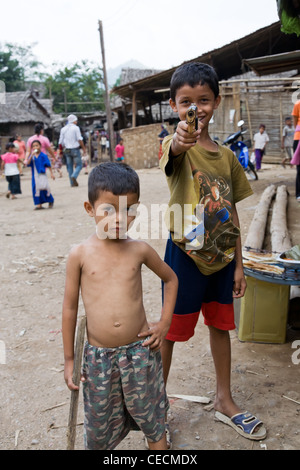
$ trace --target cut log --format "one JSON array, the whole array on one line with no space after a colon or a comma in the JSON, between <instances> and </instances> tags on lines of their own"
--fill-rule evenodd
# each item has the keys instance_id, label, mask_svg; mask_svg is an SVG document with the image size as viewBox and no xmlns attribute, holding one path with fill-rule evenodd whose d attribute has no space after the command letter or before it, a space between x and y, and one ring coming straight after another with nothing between
<instances>
[{"instance_id":1,"label":"cut log","mask_svg":"<svg viewBox=\"0 0 300 470\"><path fill-rule=\"evenodd\" d=\"M244 245L245 247L260 250L263 248L269 209L272 200L276 192L276 188L273 184L268 186L265 190L262 195L259 203L255 211L254 216L250 225L246 240Z\"/></svg>"},{"instance_id":2,"label":"cut log","mask_svg":"<svg viewBox=\"0 0 300 470\"><path fill-rule=\"evenodd\" d=\"M292 247L291 241L287 226L287 217L288 195L287 189L285 185L277 187L277 192L276 199L274 203L272 217L270 226L272 251L274 252L281 253L288 250Z\"/></svg>"}]
</instances>

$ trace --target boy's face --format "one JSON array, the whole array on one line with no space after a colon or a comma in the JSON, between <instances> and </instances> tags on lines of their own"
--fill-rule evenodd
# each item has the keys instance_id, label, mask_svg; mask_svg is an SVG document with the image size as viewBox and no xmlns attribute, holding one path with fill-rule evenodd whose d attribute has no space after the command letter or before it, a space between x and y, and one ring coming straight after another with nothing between
<instances>
[{"instance_id":1,"label":"boy's face","mask_svg":"<svg viewBox=\"0 0 300 470\"><path fill-rule=\"evenodd\" d=\"M199 123L201 128L207 127L212 117L214 112L218 107L221 100L220 95L216 98L213 91L211 89L207 84L201 85L200 84L193 87L186 84L177 90L175 100L170 99L170 105L175 113L177 112L181 121L186 121L186 113L191 104L195 103L198 110L198 117Z\"/></svg>"},{"instance_id":2,"label":"boy's face","mask_svg":"<svg viewBox=\"0 0 300 470\"><path fill-rule=\"evenodd\" d=\"M89 215L94 218L97 226L96 232L99 239L110 239L115 240L127 238L126 234L130 226L135 219L138 202L138 195L135 193L131 193L124 195L115 195L108 191L101 191L97 200L93 206L89 202L85 202L84 206Z\"/></svg>"},{"instance_id":3,"label":"boy's face","mask_svg":"<svg viewBox=\"0 0 300 470\"><path fill-rule=\"evenodd\" d=\"M38 142L34 142L32 145L32 153L40 153L41 146L40 145Z\"/></svg>"}]
</instances>

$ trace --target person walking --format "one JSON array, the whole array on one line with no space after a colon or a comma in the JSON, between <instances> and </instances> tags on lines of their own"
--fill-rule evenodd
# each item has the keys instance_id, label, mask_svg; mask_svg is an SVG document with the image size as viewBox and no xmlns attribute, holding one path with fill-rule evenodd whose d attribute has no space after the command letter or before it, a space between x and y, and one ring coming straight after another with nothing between
<instances>
[{"instance_id":1,"label":"person walking","mask_svg":"<svg viewBox=\"0 0 300 470\"><path fill-rule=\"evenodd\" d=\"M78 186L77 179L82 168L82 161L80 149L81 147L85 156L86 154L86 150L80 130L77 124L78 120L75 115L69 115L67 125L63 127L60 133L59 144L63 147L66 160L66 164L71 186L73 187Z\"/></svg>"},{"instance_id":2,"label":"person walking","mask_svg":"<svg viewBox=\"0 0 300 470\"><path fill-rule=\"evenodd\" d=\"M269 141L269 137L266 131L266 126L262 123L259 127L259 132L257 132L254 136L254 149L256 161L256 169L257 171L261 171L261 165L264 154L265 154L266 146Z\"/></svg>"}]
</instances>

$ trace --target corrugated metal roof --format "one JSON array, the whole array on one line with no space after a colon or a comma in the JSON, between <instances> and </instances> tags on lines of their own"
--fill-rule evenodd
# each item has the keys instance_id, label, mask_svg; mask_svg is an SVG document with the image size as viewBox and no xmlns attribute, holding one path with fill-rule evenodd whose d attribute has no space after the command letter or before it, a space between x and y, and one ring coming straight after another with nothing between
<instances>
[{"instance_id":1,"label":"corrugated metal roof","mask_svg":"<svg viewBox=\"0 0 300 470\"><path fill-rule=\"evenodd\" d=\"M294 51L300 49L300 39L293 35L282 34L280 21L270 25L222 47L206 53L184 63L196 61L207 63L213 66L216 70L220 80L225 80L241 74L245 72L246 60L262 56L266 56ZM136 101L149 103L149 99L154 104L165 100L169 98L168 91L159 91L168 89L172 75L178 66L172 68L146 78L129 83L125 85L113 88L112 92L120 96L125 99L132 99L133 92L136 92Z\"/></svg>"},{"instance_id":2,"label":"corrugated metal roof","mask_svg":"<svg viewBox=\"0 0 300 470\"><path fill-rule=\"evenodd\" d=\"M295 51L289 52L268 56L264 56L251 59L244 60L244 64L248 66L260 76L274 73L278 73L288 71L293 69L298 70L300 63L300 49Z\"/></svg>"}]
</instances>

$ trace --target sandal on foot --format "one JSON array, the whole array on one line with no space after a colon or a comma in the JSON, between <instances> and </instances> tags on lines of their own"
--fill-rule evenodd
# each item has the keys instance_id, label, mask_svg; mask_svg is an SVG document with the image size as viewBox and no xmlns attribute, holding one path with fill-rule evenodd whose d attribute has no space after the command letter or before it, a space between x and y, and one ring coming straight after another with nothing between
<instances>
[{"instance_id":1,"label":"sandal on foot","mask_svg":"<svg viewBox=\"0 0 300 470\"><path fill-rule=\"evenodd\" d=\"M215 412L215 417L217 420L222 422L230 426L235 430L241 435L246 438L252 440L262 440L266 438L267 433L265 428L262 422L249 412L241 413L235 415L231 418L219 412Z\"/></svg>"}]
</instances>

